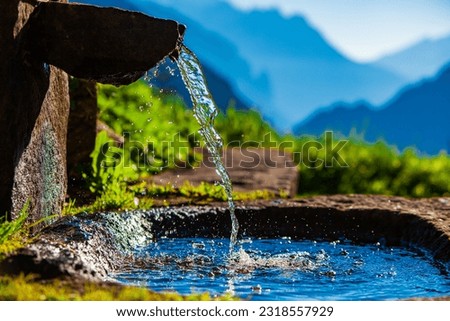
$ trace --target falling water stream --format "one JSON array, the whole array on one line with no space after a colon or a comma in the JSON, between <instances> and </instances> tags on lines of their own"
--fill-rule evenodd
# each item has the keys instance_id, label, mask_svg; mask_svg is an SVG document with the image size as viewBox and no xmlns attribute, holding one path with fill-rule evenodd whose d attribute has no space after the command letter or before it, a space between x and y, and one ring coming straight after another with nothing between
<instances>
[{"instance_id":1,"label":"falling water stream","mask_svg":"<svg viewBox=\"0 0 450 321\"><path fill-rule=\"evenodd\" d=\"M221 158L223 143L222 139L214 127L214 121L219 112L217 107L207 86L206 79L204 75L199 61L193 52L189 50L186 46L182 45L180 49L180 54L177 62L183 80L190 94L193 105L193 109L194 115L200 126L199 132L203 139L216 167L216 171L221 179L221 184L224 188L227 198L232 224L232 228L230 238L230 251L233 250L236 244L239 225L235 212L235 205L233 201L232 190L232 183L229 175Z\"/></svg>"}]
</instances>

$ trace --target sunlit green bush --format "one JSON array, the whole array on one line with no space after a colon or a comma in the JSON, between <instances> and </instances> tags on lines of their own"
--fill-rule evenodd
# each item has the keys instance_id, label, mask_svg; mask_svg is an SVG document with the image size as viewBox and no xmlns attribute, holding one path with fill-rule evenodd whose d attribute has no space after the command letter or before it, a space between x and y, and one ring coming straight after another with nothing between
<instances>
[{"instance_id":1,"label":"sunlit green bush","mask_svg":"<svg viewBox=\"0 0 450 321\"><path fill-rule=\"evenodd\" d=\"M193 150L199 143L200 139L197 133L199 127L190 110L186 108L182 101L173 95L161 94L158 89L153 89L143 82L139 81L131 85L119 88L113 86L101 85L98 92L99 118L109 125L113 130L125 138L125 142L123 148L124 154L110 149L107 159L111 161L114 157L120 161L122 167L129 167L139 174L160 172L163 168L171 168L177 163L190 163L195 162L195 156Z\"/></svg>"},{"instance_id":2,"label":"sunlit green bush","mask_svg":"<svg viewBox=\"0 0 450 321\"><path fill-rule=\"evenodd\" d=\"M450 157L445 154L434 156L419 156L413 149L408 149L402 153L382 142L372 144L350 139L346 145L340 150L340 155L348 166L333 166L327 167L324 163L316 167L311 167L307 160L297 160L300 165L300 186L299 193L304 194L349 194L353 193L395 195L411 197L424 197L450 195ZM317 158L325 159L332 157L321 150Z\"/></svg>"}]
</instances>

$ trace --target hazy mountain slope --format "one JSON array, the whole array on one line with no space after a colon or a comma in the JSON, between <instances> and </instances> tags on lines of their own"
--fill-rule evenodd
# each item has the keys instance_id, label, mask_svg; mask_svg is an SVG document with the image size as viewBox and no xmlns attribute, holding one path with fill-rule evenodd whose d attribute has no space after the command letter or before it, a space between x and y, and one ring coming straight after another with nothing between
<instances>
[{"instance_id":1,"label":"hazy mountain slope","mask_svg":"<svg viewBox=\"0 0 450 321\"><path fill-rule=\"evenodd\" d=\"M450 151L450 67L445 67L436 77L405 88L393 99L380 109L374 110L370 105L362 103L352 106L344 104L337 104L317 112L306 120L295 127L295 134L320 134L327 130L333 130L347 135L353 130L364 135L367 140L372 141L381 138L385 139L388 143L397 145L401 149L410 146L416 146L419 150L432 154L438 153L442 150Z\"/></svg>"},{"instance_id":2,"label":"hazy mountain slope","mask_svg":"<svg viewBox=\"0 0 450 321\"><path fill-rule=\"evenodd\" d=\"M222 97L234 96L239 101L255 106L280 129L288 130L318 107L331 104L337 101L352 101L365 100L375 105L383 103L408 81L393 72L377 65L359 64L349 60L328 44L318 31L301 16L286 18L276 10L243 12L222 1L199 0L193 1L159 0L82 0L96 3L117 5L121 7L130 7L158 17L175 19L187 25L186 43L198 55L210 76L210 85L217 101L228 100ZM232 90L231 94L223 93L224 89ZM217 85L218 78L224 80Z\"/></svg>"},{"instance_id":3,"label":"hazy mountain slope","mask_svg":"<svg viewBox=\"0 0 450 321\"><path fill-rule=\"evenodd\" d=\"M397 72L412 81L418 80L425 77L429 77L437 73L441 67L450 61L450 36L434 40L424 40L410 47L395 53L394 53L374 62L373 65L385 68Z\"/></svg>"},{"instance_id":4,"label":"hazy mountain slope","mask_svg":"<svg viewBox=\"0 0 450 321\"><path fill-rule=\"evenodd\" d=\"M365 99L377 104L383 102L394 94L407 81L392 72L378 66L359 64L352 62L335 50L307 20L300 16L287 18L275 10L242 12L222 1L199 0L195 1L155 0L172 6L206 28L225 37L236 45L242 55L250 64L253 72L267 74L272 90L272 103L264 102L260 107L265 115L273 119L278 127L286 129L312 112L315 108L341 100L351 101ZM138 3L148 3L150 0L134 0Z\"/></svg>"}]
</instances>

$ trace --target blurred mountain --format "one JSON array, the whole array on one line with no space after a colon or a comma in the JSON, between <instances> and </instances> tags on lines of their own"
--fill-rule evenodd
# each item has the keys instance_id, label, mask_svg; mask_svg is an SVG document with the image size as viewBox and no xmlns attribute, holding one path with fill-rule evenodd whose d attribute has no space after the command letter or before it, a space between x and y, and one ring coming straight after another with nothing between
<instances>
[{"instance_id":1,"label":"blurred mountain","mask_svg":"<svg viewBox=\"0 0 450 321\"><path fill-rule=\"evenodd\" d=\"M364 99L376 104L380 104L390 97L408 81L391 71L372 65L352 62L332 47L310 23L301 16L285 17L276 10L258 11L240 11L223 1L198 0L194 1L162 0L154 0L172 7L200 24L205 28L223 36L235 45L251 66L254 75L262 74L267 76L271 89L271 101L255 100L265 117L271 119L279 129L290 129L293 124L304 118L319 106L327 105L339 100L352 101ZM147 3L151 0L134 0L136 4ZM200 53L203 49L195 46L194 50ZM244 87L239 87L243 93L248 93Z\"/></svg>"},{"instance_id":2,"label":"blurred mountain","mask_svg":"<svg viewBox=\"0 0 450 321\"><path fill-rule=\"evenodd\" d=\"M374 62L373 65L390 70L399 74L411 81L416 81L422 78L431 76L437 73L446 63L450 62L450 36L433 40L424 40L412 46L400 51L384 57Z\"/></svg>"},{"instance_id":3,"label":"blurred mountain","mask_svg":"<svg viewBox=\"0 0 450 321\"><path fill-rule=\"evenodd\" d=\"M315 113L310 117L295 127L294 132L298 134L307 134L320 135L326 130L331 130L347 135L356 133L363 135L364 139L372 142L382 138L389 143L397 145L400 150L413 145L420 151L430 154L436 154L443 150L450 152L450 128L449 124L450 114L450 64L433 78L425 80L404 89L393 99L376 110L370 104L362 102L353 105L345 104L336 104Z\"/></svg>"},{"instance_id":4,"label":"blurred mountain","mask_svg":"<svg viewBox=\"0 0 450 321\"><path fill-rule=\"evenodd\" d=\"M137 1L133 0L79 0L75 2L110 7L116 7L128 10L139 11L161 18L172 18L189 26L189 32L186 36L186 42L193 48L199 47L204 49L196 52L201 60L204 72L207 78L209 87L217 104L222 110L227 108L230 102L240 109L247 109L257 104L239 91L238 84L243 83L248 84L247 88L249 93L256 93L252 95L261 99L269 99L269 89L264 77L258 79L251 76L249 64L239 55L237 48L230 42L219 35L206 30L195 22L169 8L150 2L146 2L141 6L137 6ZM173 64L169 59L159 66L158 77L152 77L151 83L168 91L174 91L180 94L185 101L190 101L188 92L185 88L177 69L174 63ZM229 73L237 75L230 82ZM214 43L216 46L209 46L204 43ZM169 76L169 69L171 74L175 73L174 77ZM262 95L257 94L262 88ZM197 37L190 37L191 33ZM218 61L223 62L218 65Z\"/></svg>"}]
</instances>

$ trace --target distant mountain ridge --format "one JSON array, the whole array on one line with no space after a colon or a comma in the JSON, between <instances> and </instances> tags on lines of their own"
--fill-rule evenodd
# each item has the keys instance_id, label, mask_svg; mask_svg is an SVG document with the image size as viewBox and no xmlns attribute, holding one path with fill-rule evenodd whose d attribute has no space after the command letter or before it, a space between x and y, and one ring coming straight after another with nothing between
<instances>
[{"instance_id":1,"label":"distant mountain ridge","mask_svg":"<svg viewBox=\"0 0 450 321\"><path fill-rule=\"evenodd\" d=\"M257 11L240 11L222 0L197 0L193 1L163 0L82 0L82 1L106 6L110 5L139 11L159 17L175 19L188 26L185 38L185 42L199 57L204 67L211 89L216 100L222 108L227 105L230 98L236 101L238 106L255 107L279 129L290 131L297 124L321 106L327 106L339 101L353 102L368 101L364 105L371 109L381 106L407 84L426 75L431 75L441 62L446 60L447 48L444 41L432 41L433 45L423 43L374 63L368 64L359 64L351 61L331 46L305 18L298 16L287 18L275 10ZM182 90L179 79L170 79L162 85L176 89L187 100L187 93ZM425 56L416 55L410 56L412 52L428 52L432 49L440 55L435 62ZM356 114L360 110L356 108L352 111Z\"/></svg>"},{"instance_id":2,"label":"distant mountain ridge","mask_svg":"<svg viewBox=\"0 0 450 321\"><path fill-rule=\"evenodd\" d=\"M306 120L295 127L294 133L319 135L326 130L332 130L347 135L353 132L363 135L366 140L371 141L383 139L389 143L397 145L400 150L410 146L415 146L418 150L430 154L436 154L442 151L450 152L450 65L448 65L435 77L407 87L398 95L380 108L375 109L370 104L362 102L353 105L345 104L336 104L317 112Z\"/></svg>"},{"instance_id":3,"label":"distant mountain ridge","mask_svg":"<svg viewBox=\"0 0 450 321\"><path fill-rule=\"evenodd\" d=\"M419 42L398 52L386 56L374 62L373 65L392 70L412 81L416 81L421 78L430 77L434 75L446 64L450 62L450 36L432 40L428 39Z\"/></svg>"}]
</instances>

